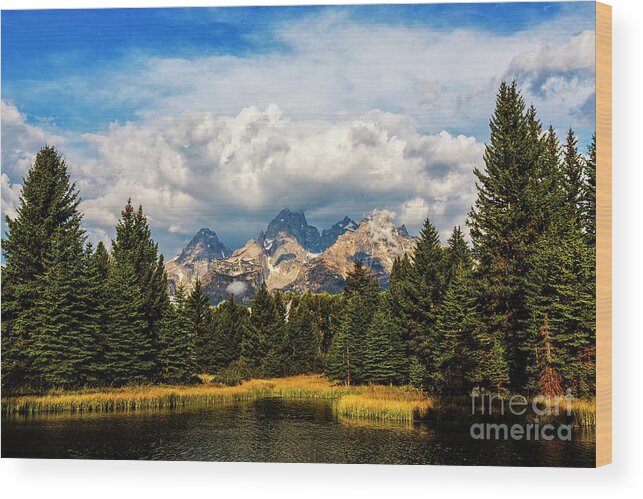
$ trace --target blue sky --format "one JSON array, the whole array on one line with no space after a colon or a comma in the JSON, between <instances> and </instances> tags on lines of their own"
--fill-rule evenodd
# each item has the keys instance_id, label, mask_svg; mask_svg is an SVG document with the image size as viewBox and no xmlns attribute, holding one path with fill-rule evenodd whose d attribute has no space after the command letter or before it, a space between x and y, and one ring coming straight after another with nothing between
<instances>
[{"instance_id":1,"label":"blue sky","mask_svg":"<svg viewBox=\"0 0 643 499\"><path fill-rule=\"evenodd\" d=\"M471 167L480 164L496 87L503 78L517 78L527 101L535 104L545 125L552 123L560 132L572 125L585 146L594 128L593 3L563 3L402 5L331 7L2 11L2 128L3 212L12 213L25 169L43 141L55 143L65 155L82 191L86 225L93 239L110 239L121 204L130 196L143 203L165 254L173 254L202 226L212 227L230 247L244 243L283 206L305 209L311 221L325 227L347 214L357 219L376 208L389 209L414 230L428 213L444 234L456 223L462 224L473 197Z\"/></svg>"}]
</instances>

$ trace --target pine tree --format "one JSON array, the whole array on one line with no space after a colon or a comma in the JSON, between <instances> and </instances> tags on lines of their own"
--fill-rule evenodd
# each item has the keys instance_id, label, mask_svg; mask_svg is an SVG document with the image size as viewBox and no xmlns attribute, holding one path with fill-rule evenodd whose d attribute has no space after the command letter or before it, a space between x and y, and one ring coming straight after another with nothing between
<instances>
[{"instance_id":1,"label":"pine tree","mask_svg":"<svg viewBox=\"0 0 643 499\"><path fill-rule=\"evenodd\" d=\"M478 196L469 216L468 223L473 244L473 256L477 262L476 277L481 315L485 321L481 325L498 353L505 348L512 385L518 389L526 383L525 367L528 363L522 347L526 339L526 324L529 314L524 294L530 249L530 245L538 238L538 214L533 208L534 201L533 182L542 148L538 135L539 126L533 110L526 114L524 101L515 83L509 84L502 82L498 93L495 112L490 122L490 141L484 150L485 171L474 169L477 180Z\"/></svg>"},{"instance_id":2,"label":"pine tree","mask_svg":"<svg viewBox=\"0 0 643 499\"><path fill-rule=\"evenodd\" d=\"M581 203L583 192L583 176L584 166L582 160L582 156L578 153L577 146L577 140L572 129L570 128L567 135L562 166L564 192L566 197L566 205L570 211L569 215L580 221L582 217L581 212Z\"/></svg>"},{"instance_id":3,"label":"pine tree","mask_svg":"<svg viewBox=\"0 0 643 499\"><path fill-rule=\"evenodd\" d=\"M108 326L105 356L106 363L105 367L107 380L114 385L132 384L150 381L151 373L155 372L156 362L149 359L152 349L152 341L147 328L148 324L145 306L145 299L138 283L138 277L133 267L127 263L119 263L110 267L106 305L108 313Z\"/></svg>"},{"instance_id":4,"label":"pine tree","mask_svg":"<svg viewBox=\"0 0 643 499\"><path fill-rule=\"evenodd\" d=\"M283 347L283 336L285 328L285 323L275 302L274 298L267 289L263 282L256 294L251 307L251 313L248 326L241 344L241 355L249 365L260 369L263 375L278 375L283 366L281 362L281 351Z\"/></svg>"},{"instance_id":5,"label":"pine tree","mask_svg":"<svg viewBox=\"0 0 643 499\"><path fill-rule=\"evenodd\" d=\"M173 303L165 309L161 323L159 340L160 348L159 358L161 369L161 380L170 383L187 383L193 380L198 370L196 361L195 346L196 335L195 337L194 303L190 304L193 299L193 295L186 299L183 287L179 286L175 294Z\"/></svg>"},{"instance_id":6,"label":"pine tree","mask_svg":"<svg viewBox=\"0 0 643 499\"><path fill-rule=\"evenodd\" d=\"M565 178L562 170L561 153L561 148L554 129L551 125L541 139L542 153L534 174L530 188L531 209L534 214L535 224L535 233L540 237L554 225L560 222L560 220L569 218L570 214L566 207Z\"/></svg>"},{"instance_id":7,"label":"pine tree","mask_svg":"<svg viewBox=\"0 0 643 499\"><path fill-rule=\"evenodd\" d=\"M383 293L380 298L378 306L368 330L364 357L362 381L366 382L396 384L402 383L407 377L407 367L401 328L399 323L394 316L389 293Z\"/></svg>"},{"instance_id":8,"label":"pine tree","mask_svg":"<svg viewBox=\"0 0 643 499\"><path fill-rule=\"evenodd\" d=\"M71 182L65 161L54 147L46 146L39 151L32 166L24 179L16 218L6 217L8 230L2 244L5 264L2 274L2 386L16 386L24 382L30 368L25 347L30 341L29 329L15 327L17 321L29 319L43 290L37 281L43 278L53 260L51 257L56 240L80 241L85 237L80 225L81 215L78 211L80 201L75 185Z\"/></svg>"},{"instance_id":9,"label":"pine tree","mask_svg":"<svg viewBox=\"0 0 643 499\"><path fill-rule=\"evenodd\" d=\"M471 251L466 242L460 226L456 226L453 230L448 242L448 246L445 252L445 265L446 269L444 278L445 282L445 292L455 273L461 269L463 269L468 272L472 269L473 265Z\"/></svg>"},{"instance_id":10,"label":"pine tree","mask_svg":"<svg viewBox=\"0 0 643 499\"><path fill-rule=\"evenodd\" d=\"M200 280L197 278L187 299L185 305L185 312L188 318L188 325L195 340L196 356L196 361L199 368L202 372L207 372L213 361L210 357L213 352L205 345L211 342L210 334L212 333L211 320L210 302L208 297L205 293Z\"/></svg>"},{"instance_id":11,"label":"pine tree","mask_svg":"<svg viewBox=\"0 0 643 499\"><path fill-rule=\"evenodd\" d=\"M561 386L561 376L555 364L556 357L551 339L551 334L547 315L545 313L540 331L541 339L535 355L537 361L538 371L538 385L539 393L545 396L550 397L560 396L563 392Z\"/></svg>"},{"instance_id":12,"label":"pine tree","mask_svg":"<svg viewBox=\"0 0 643 499\"><path fill-rule=\"evenodd\" d=\"M361 262L356 261L353 268L346 277L345 295L346 301L342 322L338 332L333 339L329 353L327 372L330 377L348 383L361 383L363 379L363 367L365 359L365 341L368 335L368 330L378 305L380 288L377 280L371 277L368 271Z\"/></svg>"},{"instance_id":13,"label":"pine tree","mask_svg":"<svg viewBox=\"0 0 643 499\"><path fill-rule=\"evenodd\" d=\"M491 347L487 354L483 357L484 375L485 383L489 385L489 388L500 393L506 392L509 388L510 384L510 371L507 359L506 350L501 339L496 337L491 339Z\"/></svg>"},{"instance_id":14,"label":"pine tree","mask_svg":"<svg viewBox=\"0 0 643 499\"><path fill-rule=\"evenodd\" d=\"M291 307L287 327L285 346L289 374L302 374L314 372L317 362L320 346L320 335L314 315L310 305L311 299L310 294L305 294L299 301L298 305L294 308Z\"/></svg>"},{"instance_id":15,"label":"pine tree","mask_svg":"<svg viewBox=\"0 0 643 499\"><path fill-rule=\"evenodd\" d=\"M406 283L406 313L409 329L409 343L411 354L423 365L426 376L421 385L429 390L435 390L439 382L439 348L438 333L436 327L436 314L443 296L445 281L445 253L441 246L437 230L427 217L421 231L413 257L413 263L410 274Z\"/></svg>"},{"instance_id":16,"label":"pine tree","mask_svg":"<svg viewBox=\"0 0 643 499\"><path fill-rule=\"evenodd\" d=\"M143 312L145 316L146 324L144 331L148 338L145 344L146 352L140 352L145 358L150 370L147 377L152 378L158 373L158 352L159 348L158 339L160 324L164 311L169 304L167 282L162 255L158 256L158 245L151 239L151 231L141 206L135 211L130 199L121 213L121 218L116 227L116 238L112 243L112 255L115 267L129 267L135 278L135 283L143 300ZM124 270L125 274L130 271Z\"/></svg>"},{"instance_id":17,"label":"pine tree","mask_svg":"<svg viewBox=\"0 0 643 499\"><path fill-rule=\"evenodd\" d=\"M211 332L203 347L205 351L205 357L212 363L205 366L205 372L214 372L219 369L227 367L238 360L241 355L241 343L244 337L244 333L249 326L248 321L249 314L246 307L236 303L233 294L214 310L210 326Z\"/></svg>"},{"instance_id":18,"label":"pine tree","mask_svg":"<svg viewBox=\"0 0 643 499\"><path fill-rule=\"evenodd\" d=\"M94 251L89 244L86 250L86 281L87 287L86 291L88 307L92 312L92 320L95 325L95 333L96 337L93 343L94 353L93 364L91 368L95 383L99 384L107 381L106 363L107 337L109 333L109 313L106 305L109 292L108 287L108 280L110 269L110 257L103 243L99 242Z\"/></svg>"},{"instance_id":19,"label":"pine tree","mask_svg":"<svg viewBox=\"0 0 643 499\"><path fill-rule=\"evenodd\" d=\"M43 387L56 386L80 386L96 381L94 368L95 343L98 337L98 324L88 294L89 288L85 273L86 259L81 240L66 234L54 234L54 244L51 254L46 256L46 272L37 278L39 293L30 314L19 319L15 326L28 328L30 332L30 340L25 346L29 367L28 380L31 385Z\"/></svg>"},{"instance_id":20,"label":"pine tree","mask_svg":"<svg viewBox=\"0 0 643 499\"><path fill-rule=\"evenodd\" d=\"M588 240L589 246L595 246L596 226L596 132L592 136L592 140L588 148L588 156L584 163L584 169L583 182L581 194L581 226Z\"/></svg>"},{"instance_id":21,"label":"pine tree","mask_svg":"<svg viewBox=\"0 0 643 499\"><path fill-rule=\"evenodd\" d=\"M595 331L595 277L593 248L587 246L585 238L574 219L562 222L553 228L545 235L537 246L532 257L531 270L526 291L531 315L529 320L530 340L528 344L534 353L541 341L541 329L547 321L547 330L557 355L557 363L565 385L574 389L577 393L590 394L594 387ZM536 389L539 375L538 366L534 359L530 364L530 388Z\"/></svg>"},{"instance_id":22,"label":"pine tree","mask_svg":"<svg viewBox=\"0 0 643 499\"><path fill-rule=\"evenodd\" d=\"M465 267L465 262L457 262L455 268L450 269L451 279L437 317L437 327L439 332L440 350L439 362L441 383L449 394L456 394L461 393L473 383L480 380L480 376L476 371L476 361L479 357L479 349L476 337L477 333L477 318L475 296L471 283L471 270ZM457 244L458 238L452 240L452 246Z\"/></svg>"}]
</instances>

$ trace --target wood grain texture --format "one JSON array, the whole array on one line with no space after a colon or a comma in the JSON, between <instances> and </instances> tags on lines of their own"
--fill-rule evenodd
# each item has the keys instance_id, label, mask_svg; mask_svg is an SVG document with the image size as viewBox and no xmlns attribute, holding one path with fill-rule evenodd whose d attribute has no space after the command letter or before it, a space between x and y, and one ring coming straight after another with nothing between
<instances>
[{"instance_id":1,"label":"wood grain texture","mask_svg":"<svg viewBox=\"0 0 643 499\"><path fill-rule=\"evenodd\" d=\"M596 111L597 155L597 211L596 216L597 238L597 325L596 405L597 415L596 438L596 465L600 466L611 463L612 459L612 346L611 341L612 329L612 229L611 225L612 203L611 193L612 189L612 25L612 8L608 5L596 3Z\"/></svg>"}]
</instances>

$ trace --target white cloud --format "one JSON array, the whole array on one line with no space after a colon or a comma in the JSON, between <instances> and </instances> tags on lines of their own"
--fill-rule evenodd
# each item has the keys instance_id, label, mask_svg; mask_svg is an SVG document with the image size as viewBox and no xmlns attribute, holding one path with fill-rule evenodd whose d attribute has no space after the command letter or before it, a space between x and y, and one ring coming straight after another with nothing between
<instances>
[{"instance_id":1,"label":"white cloud","mask_svg":"<svg viewBox=\"0 0 643 499\"><path fill-rule=\"evenodd\" d=\"M537 50L520 53L513 57L507 72L528 85L534 93L548 95L573 92L578 87L587 87L586 92L594 89L595 59L595 32L591 30L586 30L572 35L564 43L544 45Z\"/></svg>"},{"instance_id":2,"label":"white cloud","mask_svg":"<svg viewBox=\"0 0 643 499\"><path fill-rule=\"evenodd\" d=\"M121 63L122 70L114 72L111 65L90 80L72 76L38 90L41 99L61 95L90 104L101 98L136 111L141 118L155 118L180 114L187 109L232 115L251 104L262 109L275 102L290 118L298 121L317 119L331 121L355 118L373 109L381 109L414 117L423 131L463 130L480 138L485 135L497 85L510 69L524 75L544 69L561 72L578 65L589 69L592 22L591 16L563 16L512 34L490 33L471 26L448 30L416 25L387 25L383 23L355 24L340 12L288 20L272 34L277 42L288 49L242 55L209 55L198 57L151 57L140 53ZM558 122L581 104L586 95L578 97L574 86L557 85L544 96L537 85L527 100L538 104L549 103L547 121Z\"/></svg>"},{"instance_id":3,"label":"white cloud","mask_svg":"<svg viewBox=\"0 0 643 499\"><path fill-rule=\"evenodd\" d=\"M247 288L247 284L241 281L237 281L235 280L226 287L226 291L227 293L237 295L237 296L242 295L246 292Z\"/></svg>"},{"instance_id":4,"label":"white cloud","mask_svg":"<svg viewBox=\"0 0 643 499\"><path fill-rule=\"evenodd\" d=\"M2 143L1 158L3 172L9 172L15 179L23 176L31 166L38 150L47 144L59 147L64 146L65 141L62 136L48 133L41 128L28 123L25 115L19 111L15 105L2 99L0 106Z\"/></svg>"},{"instance_id":5,"label":"white cloud","mask_svg":"<svg viewBox=\"0 0 643 499\"><path fill-rule=\"evenodd\" d=\"M3 220L5 215L14 218L17 214L16 210L19 204L19 201L22 185L12 184L8 176L4 173L1 174L1 209Z\"/></svg>"},{"instance_id":6,"label":"white cloud","mask_svg":"<svg viewBox=\"0 0 643 499\"><path fill-rule=\"evenodd\" d=\"M87 104L101 98L137 111L136 123L113 124L103 132L91 134L50 133L29 123L14 105L2 101L3 172L3 213L16 191L15 182L25 173L37 150L47 141L63 150L83 199L81 206L92 238L104 239L112 229L128 196L142 203L164 251L179 247L193 230L204 225L213 228L224 241L252 238L278 210L286 206L305 209L309 221L334 221L346 215L354 217L377 208L395 210L411 232L418 229L427 213L442 233L463 222L475 195L473 166L482 166L483 143L500 78L514 74L526 82L525 99L535 104L543 121L565 129L572 118L594 128L588 114L594 90L589 53L592 35L590 20L560 19L509 35L482 32L468 27L447 31L423 27L352 24L339 14L284 25L275 35L289 50L242 56L205 56L188 59L139 57L123 62L121 71L106 70L94 78L59 79L37 92L41 98L66 98Z\"/></svg>"},{"instance_id":7,"label":"white cloud","mask_svg":"<svg viewBox=\"0 0 643 499\"><path fill-rule=\"evenodd\" d=\"M374 111L352 120L334 122L305 120L292 122L276 105L268 105L265 109L245 108L235 116L223 116L207 112L192 112L139 125L112 126L107 134L88 136L88 140L98 149L100 170L112 180L94 197L85 199L82 206L87 223L103 226L112 226L128 196L142 203L154 226L172 234L187 232L198 226L210 226L220 234L243 233L245 238L254 237L254 228L263 225L275 212L286 206L304 208L310 220L322 215L337 219L347 214L353 216L378 208L393 208L410 199L432 206L436 203L448 207L450 214L460 216L471 204L473 193L473 167L481 164L483 146L471 137L455 136L443 131L436 135L421 134L409 117ZM408 207L405 213L411 230L415 227ZM438 219L436 223L452 223L451 219Z\"/></svg>"},{"instance_id":8,"label":"white cloud","mask_svg":"<svg viewBox=\"0 0 643 499\"><path fill-rule=\"evenodd\" d=\"M416 197L403 203L400 209L400 214L398 218L399 222L403 224L417 227L422 224L429 214L429 207L427 202L422 198Z\"/></svg>"}]
</instances>

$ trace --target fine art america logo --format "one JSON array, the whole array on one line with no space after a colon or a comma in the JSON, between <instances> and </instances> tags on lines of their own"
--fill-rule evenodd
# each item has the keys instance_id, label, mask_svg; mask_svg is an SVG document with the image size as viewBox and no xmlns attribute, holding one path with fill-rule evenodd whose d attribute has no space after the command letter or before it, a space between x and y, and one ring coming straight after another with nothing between
<instances>
[{"instance_id":1,"label":"fine art america logo","mask_svg":"<svg viewBox=\"0 0 643 499\"><path fill-rule=\"evenodd\" d=\"M528 399L522 395L503 396L502 394L486 392L484 388L476 387L471 392L471 414L473 418L486 417L496 420L505 418L513 422L508 423L490 422L476 422L470 425L470 436L476 440L541 440L550 441L556 439L564 441L572 441L572 425L556 422L560 419L571 421L573 396L569 388L564 396L552 397L541 395Z\"/></svg>"}]
</instances>

